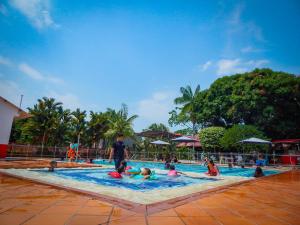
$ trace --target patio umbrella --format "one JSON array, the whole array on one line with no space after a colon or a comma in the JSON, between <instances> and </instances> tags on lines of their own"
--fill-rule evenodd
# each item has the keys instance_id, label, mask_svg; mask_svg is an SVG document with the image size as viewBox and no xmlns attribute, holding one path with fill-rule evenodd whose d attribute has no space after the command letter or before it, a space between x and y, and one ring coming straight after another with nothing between
<instances>
[{"instance_id":1,"label":"patio umbrella","mask_svg":"<svg viewBox=\"0 0 300 225\"><path fill-rule=\"evenodd\" d=\"M171 139L171 140L175 142L197 142L199 141L195 139L190 137L184 136L182 136L177 138Z\"/></svg>"},{"instance_id":2,"label":"patio umbrella","mask_svg":"<svg viewBox=\"0 0 300 225\"><path fill-rule=\"evenodd\" d=\"M265 140L253 137L251 138L245 139L238 142L238 143L247 144L256 144L269 145L269 147L271 146L272 142ZM243 149L243 154L244 152L244 147Z\"/></svg>"},{"instance_id":3,"label":"patio umbrella","mask_svg":"<svg viewBox=\"0 0 300 225\"><path fill-rule=\"evenodd\" d=\"M255 144L272 144L272 142L257 138L253 137L251 138L245 139L238 142L238 143L242 143Z\"/></svg>"},{"instance_id":4,"label":"patio umbrella","mask_svg":"<svg viewBox=\"0 0 300 225\"><path fill-rule=\"evenodd\" d=\"M171 139L171 140L175 142L182 142L189 143L193 143L193 151L194 153L195 144L194 146L195 142L197 142L199 141L195 139L190 137L184 136L182 136L177 138Z\"/></svg>"},{"instance_id":5,"label":"patio umbrella","mask_svg":"<svg viewBox=\"0 0 300 225\"><path fill-rule=\"evenodd\" d=\"M170 143L160 140L156 140L156 141L151 142L151 144L160 145L170 145Z\"/></svg>"},{"instance_id":6,"label":"patio umbrella","mask_svg":"<svg viewBox=\"0 0 300 225\"><path fill-rule=\"evenodd\" d=\"M149 143L159 146L166 145L170 145L170 143L160 140L157 140ZM157 152L154 154L157 155Z\"/></svg>"}]
</instances>

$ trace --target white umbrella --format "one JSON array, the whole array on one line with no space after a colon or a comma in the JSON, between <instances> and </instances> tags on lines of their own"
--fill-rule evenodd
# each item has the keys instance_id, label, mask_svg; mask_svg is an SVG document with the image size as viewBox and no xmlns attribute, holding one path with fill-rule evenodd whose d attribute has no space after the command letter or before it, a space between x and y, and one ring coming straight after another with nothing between
<instances>
[{"instance_id":1,"label":"white umbrella","mask_svg":"<svg viewBox=\"0 0 300 225\"><path fill-rule=\"evenodd\" d=\"M158 145L170 145L170 143L160 140L156 140L156 141L151 142L151 144ZM155 156L156 158L157 153L156 151Z\"/></svg>"},{"instance_id":2,"label":"white umbrella","mask_svg":"<svg viewBox=\"0 0 300 225\"><path fill-rule=\"evenodd\" d=\"M265 140L253 137L251 138L245 139L238 142L238 143L247 144L256 144L269 145L269 149L271 146L272 142ZM244 147L243 149L243 154L244 152ZM266 156L267 158L267 153Z\"/></svg>"},{"instance_id":3,"label":"white umbrella","mask_svg":"<svg viewBox=\"0 0 300 225\"><path fill-rule=\"evenodd\" d=\"M251 138L250 138L243 140L242 140L237 143L241 143L256 144L272 144L272 142L257 138L253 137Z\"/></svg>"},{"instance_id":4,"label":"white umbrella","mask_svg":"<svg viewBox=\"0 0 300 225\"><path fill-rule=\"evenodd\" d=\"M176 138L172 139L172 141L179 142L198 142L198 140L185 136L183 136Z\"/></svg>"},{"instance_id":5,"label":"white umbrella","mask_svg":"<svg viewBox=\"0 0 300 225\"><path fill-rule=\"evenodd\" d=\"M156 141L151 142L151 144L160 145L170 145L170 143L160 140L156 140Z\"/></svg>"}]
</instances>

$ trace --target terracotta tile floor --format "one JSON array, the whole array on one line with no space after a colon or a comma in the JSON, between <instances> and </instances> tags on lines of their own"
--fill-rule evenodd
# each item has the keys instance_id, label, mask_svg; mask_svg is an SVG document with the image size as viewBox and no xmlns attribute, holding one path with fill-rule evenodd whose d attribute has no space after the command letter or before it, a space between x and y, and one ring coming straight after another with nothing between
<instances>
[{"instance_id":1,"label":"terracotta tile floor","mask_svg":"<svg viewBox=\"0 0 300 225\"><path fill-rule=\"evenodd\" d=\"M119 206L102 201L89 196L79 194L72 192L11 177L0 174L0 225L13 225L17 224L32 225L82 225L97 225L101 224L110 225L118 224L139 225L196 225L200 224L211 225L300 225L300 170L294 170L287 173L260 179L229 188L222 192L216 193L212 193L183 205L166 210L150 214L146 213L139 213L118 207Z\"/></svg>"}]
</instances>

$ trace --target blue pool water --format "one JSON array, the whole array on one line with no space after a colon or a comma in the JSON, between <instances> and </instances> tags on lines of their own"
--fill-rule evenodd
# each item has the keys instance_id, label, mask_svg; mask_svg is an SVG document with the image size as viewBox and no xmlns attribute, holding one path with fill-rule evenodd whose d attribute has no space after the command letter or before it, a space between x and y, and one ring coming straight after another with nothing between
<instances>
[{"instance_id":1,"label":"blue pool water","mask_svg":"<svg viewBox=\"0 0 300 225\"><path fill-rule=\"evenodd\" d=\"M255 170L255 168L237 168L219 167L219 168L221 175L228 176L238 176L249 177L253 177ZM208 167L197 164L176 164L176 171L189 172L203 173L207 172L207 168ZM138 167L147 167L151 169L153 168L160 169L164 170L164 163L154 162L147 162L129 161L128 164L129 166ZM112 163L110 163L106 160L94 160L94 163L96 164L111 165L115 165ZM273 170L264 170L264 174L267 175L265 176L279 173L279 171Z\"/></svg>"},{"instance_id":2,"label":"blue pool water","mask_svg":"<svg viewBox=\"0 0 300 225\"><path fill-rule=\"evenodd\" d=\"M129 189L143 192L148 191L155 189L160 189L181 187L190 185L218 181L213 178L193 178L186 176L182 175L177 177L170 177L165 174L160 174L156 173L157 180L152 180L134 179L129 176L123 175L122 179L111 178L108 174L113 169L58 169L54 172L50 174L67 179L70 179L84 182L116 187ZM35 170L36 172L49 174L49 172L44 170Z\"/></svg>"}]
</instances>

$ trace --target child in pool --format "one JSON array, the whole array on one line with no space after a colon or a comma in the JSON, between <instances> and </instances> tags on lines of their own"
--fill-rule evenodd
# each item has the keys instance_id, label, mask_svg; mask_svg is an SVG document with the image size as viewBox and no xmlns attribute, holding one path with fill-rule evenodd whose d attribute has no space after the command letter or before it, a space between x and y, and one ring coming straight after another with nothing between
<instances>
[{"instance_id":1,"label":"child in pool","mask_svg":"<svg viewBox=\"0 0 300 225\"><path fill-rule=\"evenodd\" d=\"M149 179L151 175L151 170L148 168L142 168L139 174L134 174L136 175L131 176L132 178L136 177L137 178L142 178L144 180Z\"/></svg>"},{"instance_id":2,"label":"child in pool","mask_svg":"<svg viewBox=\"0 0 300 225\"><path fill-rule=\"evenodd\" d=\"M127 166L127 162L124 160L122 161L121 162L119 168L117 170L118 174L119 172L120 174L125 172Z\"/></svg>"},{"instance_id":3,"label":"child in pool","mask_svg":"<svg viewBox=\"0 0 300 225\"><path fill-rule=\"evenodd\" d=\"M174 165L170 165L170 171L168 172L168 176L179 176L177 175L182 174L184 173L175 170L175 166Z\"/></svg>"},{"instance_id":4,"label":"child in pool","mask_svg":"<svg viewBox=\"0 0 300 225\"><path fill-rule=\"evenodd\" d=\"M142 179L146 180L144 179L149 179L151 174L151 170L148 168L143 168L140 173L140 175L143 175L145 177Z\"/></svg>"},{"instance_id":5,"label":"child in pool","mask_svg":"<svg viewBox=\"0 0 300 225\"><path fill-rule=\"evenodd\" d=\"M261 167L258 166L255 171L254 176L254 177L258 178L259 177L263 177L264 175L264 174Z\"/></svg>"}]
</instances>

